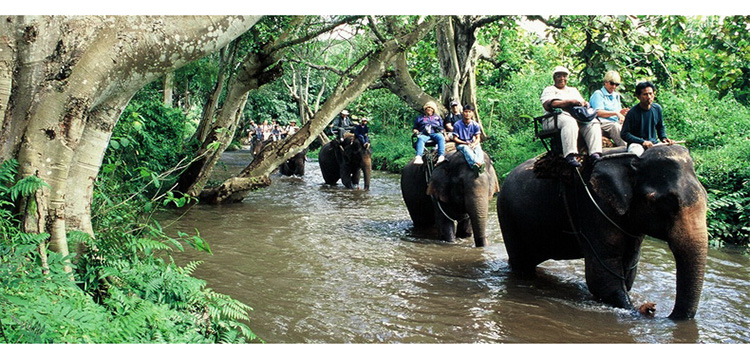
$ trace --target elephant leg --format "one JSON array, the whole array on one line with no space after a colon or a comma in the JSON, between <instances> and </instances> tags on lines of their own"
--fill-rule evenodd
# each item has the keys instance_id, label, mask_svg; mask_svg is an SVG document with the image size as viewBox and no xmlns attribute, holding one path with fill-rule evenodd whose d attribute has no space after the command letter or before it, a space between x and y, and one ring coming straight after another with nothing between
<instances>
[{"instance_id":1,"label":"elephant leg","mask_svg":"<svg viewBox=\"0 0 750 363\"><path fill-rule=\"evenodd\" d=\"M600 258L591 256L591 253L586 253L585 260L585 267L586 283L589 290L595 297L605 303L615 307L632 309L633 305L627 292L627 277L623 275L618 275L623 273L622 260L618 258Z\"/></svg>"},{"instance_id":2,"label":"elephant leg","mask_svg":"<svg viewBox=\"0 0 750 363\"><path fill-rule=\"evenodd\" d=\"M437 224L441 239L450 242L454 242L456 237L456 230L455 224L453 220L447 218L440 209L440 206L436 206L435 211L436 218L435 219Z\"/></svg>"},{"instance_id":3,"label":"elephant leg","mask_svg":"<svg viewBox=\"0 0 750 363\"><path fill-rule=\"evenodd\" d=\"M456 237L460 238L464 238L471 237L472 235L472 230L471 221L469 218L465 218L459 221L456 230Z\"/></svg>"},{"instance_id":4,"label":"elephant leg","mask_svg":"<svg viewBox=\"0 0 750 363\"><path fill-rule=\"evenodd\" d=\"M360 175L361 171L358 167L356 168L355 168L352 174L351 182L353 187L359 187Z\"/></svg>"},{"instance_id":5,"label":"elephant leg","mask_svg":"<svg viewBox=\"0 0 750 363\"><path fill-rule=\"evenodd\" d=\"M344 165L340 169L340 173L341 181L344 186L349 189L353 188L351 175Z\"/></svg>"}]
</instances>

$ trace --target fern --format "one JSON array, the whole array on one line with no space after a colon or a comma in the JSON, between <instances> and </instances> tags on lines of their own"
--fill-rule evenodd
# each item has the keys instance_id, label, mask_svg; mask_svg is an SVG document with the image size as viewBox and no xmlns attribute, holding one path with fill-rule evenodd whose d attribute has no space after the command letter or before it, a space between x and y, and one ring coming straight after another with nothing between
<instances>
[{"instance_id":1,"label":"fern","mask_svg":"<svg viewBox=\"0 0 750 363\"><path fill-rule=\"evenodd\" d=\"M40 178L34 175L30 175L20 180L8 190L12 201L18 200L19 196L26 197L33 195L36 191L44 187L49 188L51 187Z\"/></svg>"}]
</instances>

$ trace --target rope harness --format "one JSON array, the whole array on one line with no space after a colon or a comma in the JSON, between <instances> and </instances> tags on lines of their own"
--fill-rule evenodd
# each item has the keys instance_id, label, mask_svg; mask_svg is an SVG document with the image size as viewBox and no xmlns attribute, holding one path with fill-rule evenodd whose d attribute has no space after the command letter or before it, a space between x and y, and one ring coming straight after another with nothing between
<instances>
[{"instance_id":1,"label":"rope harness","mask_svg":"<svg viewBox=\"0 0 750 363\"><path fill-rule=\"evenodd\" d=\"M433 152L427 152L424 154L425 176L425 181L428 185L435 166L434 163ZM442 202L436 197L433 194L431 197L444 217L451 221L455 223L465 220L469 218L468 214L463 218L458 220L451 217L445 212L442 206Z\"/></svg>"},{"instance_id":2,"label":"rope harness","mask_svg":"<svg viewBox=\"0 0 750 363\"><path fill-rule=\"evenodd\" d=\"M570 208L564 184L561 182L563 201L569 223L573 232L571 232L576 238L580 245L583 245L581 238L585 240L595 259L610 273L622 281L626 281L626 274L633 270L637 267L640 257L640 249L637 253L634 264L624 270L625 274L621 274L609 266L599 255L590 239L586 237L582 230L576 228ZM581 174L577 167L576 171L589 199L603 217L618 229L626 235L633 238L640 238L640 236L636 236L627 232L609 217L608 217L595 200Z\"/></svg>"}]
</instances>

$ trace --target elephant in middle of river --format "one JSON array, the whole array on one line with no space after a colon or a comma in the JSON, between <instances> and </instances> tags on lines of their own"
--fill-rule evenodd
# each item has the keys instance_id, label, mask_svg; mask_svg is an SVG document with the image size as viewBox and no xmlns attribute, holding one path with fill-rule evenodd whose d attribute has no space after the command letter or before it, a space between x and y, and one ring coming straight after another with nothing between
<instances>
[{"instance_id":1,"label":"elephant in middle of river","mask_svg":"<svg viewBox=\"0 0 750 363\"><path fill-rule=\"evenodd\" d=\"M371 159L372 151L369 144L365 146L356 138L350 135L341 140L337 138L322 146L319 152L319 162L322 175L326 184L335 185L340 180L345 187L349 189L359 189L360 173L363 174L364 182L364 189L369 191L372 168Z\"/></svg>"},{"instance_id":2,"label":"elephant in middle of river","mask_svg":"<svg viewBox=\"0 0 750 363\"><path fill-rule=\"evenodd\" d=\"M506 178L498 198L497 207L499 221L512 270L533 275L538 264L549 259L563 260L584 258L586 283L590 292L601 301L619 308L634 308L627 293L632 287L636 274L641 245L645 234L666 241L671 249L676 262L676 294L674 307L669 317L675 319L694 318L700 298L707 259L708 238L706 218L707 208L707 194L695 173L692 159L684 146L676 145L648 148L641 157L622 152L624 148L609 150L599 162L585 163L580 175L575 171L567 178L538 178L535 172L533 159L519 165Z\"/></svg>"},{"instance_id":3,"label":"elephant in middle of river","mask_svg":"<svg viewBox=\"0 0 750 363\"><path fill-rule=\"evenodd\" d=\"M426 177L427 163L414 165L414 159L403 168L400 184L403 198L415 227L419 229L437 227L441 240L454 241L456 237L463 238L473 236L476 247L486 246L488 242L486 231L489 201L499 189L497 178L490 157L484 153L485 172L477 174L471 169L460 150L446 154L446 160L435 166L428 181Z\"/></svg>"},{"instance_id":4,"label":"elephant in middle of river","mask_svg":"<svg viewBox=\"0 0 750 363\"><path fill-rule=\"evenodd\" d=\"M303 176L305 173L305 167L307 151L307 147L305 149L295 155L283 163L279 168L279 170L282 175L289 176L295 175L299 176Z\"/></svg>"}]
</instances>

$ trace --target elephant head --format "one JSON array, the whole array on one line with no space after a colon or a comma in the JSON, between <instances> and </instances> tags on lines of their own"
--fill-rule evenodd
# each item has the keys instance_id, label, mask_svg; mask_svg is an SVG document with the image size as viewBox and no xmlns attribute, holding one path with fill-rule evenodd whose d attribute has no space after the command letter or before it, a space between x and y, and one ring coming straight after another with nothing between
<instances>
[{"instance_id":1,"label":"elephant head","mask_svg":"<svg viewBox=\"0 0 750 363\"><path fill-rule=\"evenodd\" d=\"M471 169L459 151L447 155L446 161L436 166L432 172L429 182L425 183L424 165L408 164L402 175L401 187L404 198L415 226L425 227L434 223L438 229L442 240L452 241L457 237L468 237L473 234L475 246L480 247L488 244L486 232L489 201L499 189L495 172L489 157L485 154L485 171L478 174ZM429 212L434 215L426 216Z\"/></svg>"},{"instance_id":2,"label":"elephant head","mask_svg":"<svg viewBox=\"0 0 750 363\"><path fill-rule=\"evenodd\" d=\"M585 258L586 284L594 296L617 307L632 308L628 293L634 281L642 241L646 235L662 239L668 243L676 262L677 291L675 305L670 317L676 319L694 318L700 297L705 269L708 241L706 222L707 201L706 192L696 177L692 160L687 149L679 145L652 147L638 157L632 154L608 152L602 160L585 169L582 175L574 173L572 184L553 179L540 179L534 176L531 160L517 167L507 177L498 199L498 215L511 266L514 270L529 271L544 260Z\"/></svg>"},{"instance_id":3,"label":"elephant head","mask_svg":"<svg viewBox=\"0 0 750 363\"><path fill-rule=\"evenodd\" d=\"M675 258L677 283L675 305L670 317L678 319L685 318L692 318L696 313L701 292L705 270L708 242L706 218L707 208L707 194L695 174L693 162L687 149L681 146L675 145L650 148L640 158L636 157L609 163L598 163L591 174L590 183L595 194L603 203L608 205L615 218L625 221L629 233L652 236L667 242Z\"/></svg>"},{"instance_id":4,"label":"elephant head","mask_svg":"<svg viewBox=\"0 0 750 363\"><path fill-rule=\"evenodd\" d=\"M279 170L282 175L288 176L295 175L299 176L303 176L305 172L305 165L306 159L307 149L303 149L302 151L296 154L292 157L286 161L280 166Z\"/></svg>"},{"instance_id":5,"label":"elephant head","mask_svg":"<svg viewBox=\"0 0 750 363\"><path fill-rule=\"evenodd\" d=\"M339 179L345 187L350 189L359 188L360 171L363 175L364 179L364 189L369 191L372 170L371 157L372 152L369 146L362 145L358 139L349 136L340 141L335 139L322 147L319 153L319 161L323 177L326 183L335 185Z\"/></svg>"}]
</instances>

